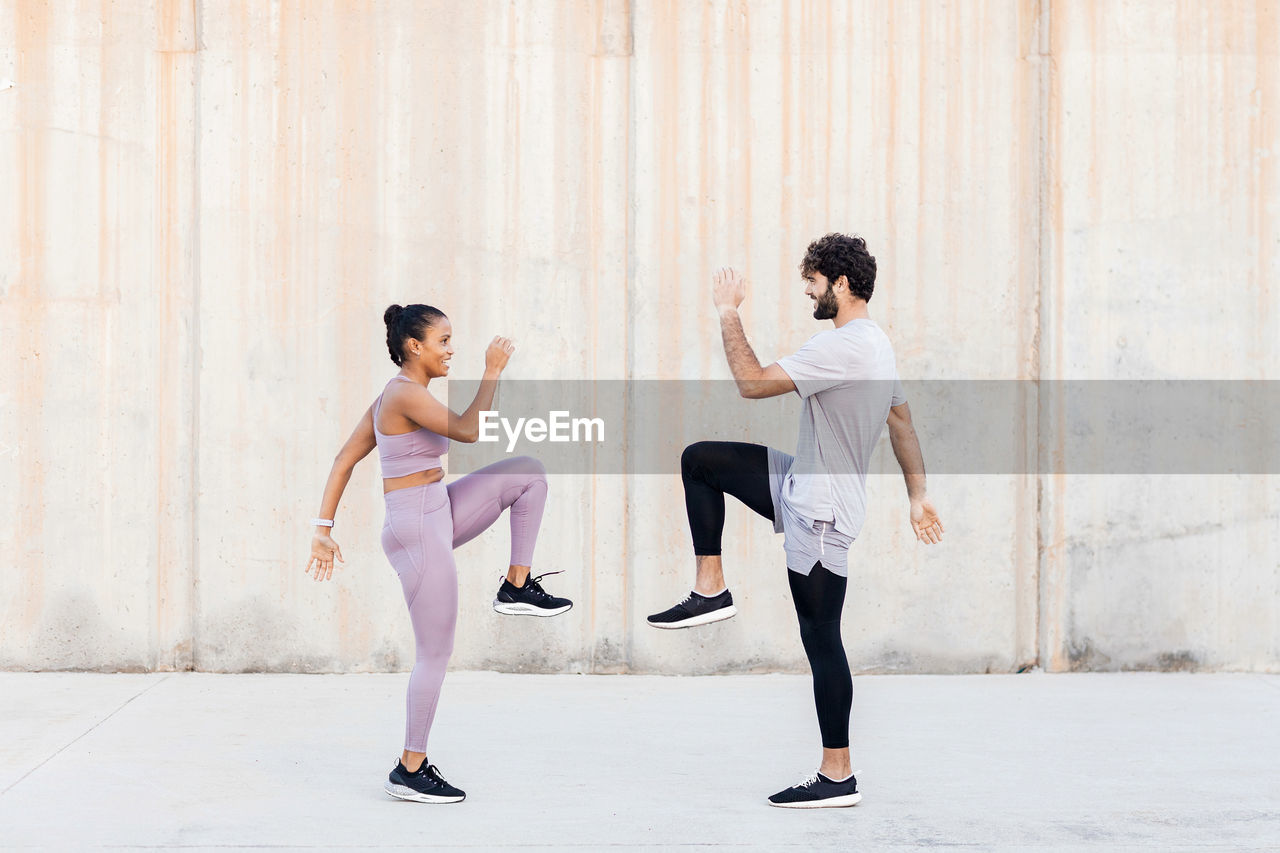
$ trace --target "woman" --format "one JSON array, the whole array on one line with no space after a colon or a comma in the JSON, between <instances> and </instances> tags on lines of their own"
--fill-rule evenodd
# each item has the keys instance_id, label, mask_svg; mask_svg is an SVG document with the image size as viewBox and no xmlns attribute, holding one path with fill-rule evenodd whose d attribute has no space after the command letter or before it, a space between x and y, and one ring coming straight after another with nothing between
<instances>
[{"instance_id":1,"label":"woman","mask_svg":"<svg viewBox=\"0 0 1280 853\"><path fill-rule=\"evenodd\" d=\"M511 557L509 569L494 601L495 610L508 614L551 616L570 610L571 601L548 595L528 574L547 492L544 466L532 457L516 457L491 464L446 486L440 460L451 441L476 442L480 412L491 408L499 377L515 347L509 340L496 336L486 350L484 376L473 402L460 416L430 395L427 387L431 379L447 375L453 351L450 321L441 311L426 305L390 306L384 314L391 360L401 368L366 413L337 456L326 484L307 569L318 581L331 578L334 560L343 561L338 544L331 537L334 514L356 463L377 446L383 475L386 518L381 537L383 550L399 576L415 634L416 660L408 686L405 750L384 787L394 797L418 802L447 803L463 801L465 793L444 780L437 768L426 761L426 745L454 638L457 609L457 575L452 551L490 526L504 510L510 509Z\"/></svg>"}]
</instances>

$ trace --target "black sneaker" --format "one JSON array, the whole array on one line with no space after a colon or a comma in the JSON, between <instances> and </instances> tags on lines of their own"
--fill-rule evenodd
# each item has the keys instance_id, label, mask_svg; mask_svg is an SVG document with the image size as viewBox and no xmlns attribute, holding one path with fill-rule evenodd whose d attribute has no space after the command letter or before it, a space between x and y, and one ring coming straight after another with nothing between
<instances>
[{"instance_id":1,"label":"black sneaker","mask_svg":"<svg viewBox=\"0 0 1280 853\"><path fill-rule=\"evenodd\" d=\"M504 578L493 603L494 610L505 615L528 615L546 617L558 615L571 609L572 603L569 599L553 596L545 592L539 584L540 580L547 575L561 572L549 572L537 577L527 579L522 587L516 587Z\"/></svg>"},{"instance_id":2,"label":"black sneaker","mask_svg":"<svg viewBox=\"0 0 1280 853\"><path fill-rule=\"evenodd\" d=\"M692 627L712 623L733 617L737 612L730 593L727 588L717 595L709 597L693 591L681 602L668 610L649 616L647 620L651 626L664 629L672 629Z\"/></svg>"},{"instance_id":3,"label":"black sneaker","mask_svg":"<svg viewBox=\"0 0 1280 853\"><path fill-rule=\"evenodd\" d=\"M861 801L861 795L857 790L856 778L852 774L844 781L833 781L820 773L816 773L794 786L779 792L769 797L771 805L787 808L816 808L847 807L855 805Z\"/></svg>"},{"instance_id":4,"label":"black sneaker","mask_svg":"<svg viewBox=\"0 0 1280 853\"><path fill-rule=\"evenodd\" d=\"M437 768L424 760L418 771L410 773L399 760L384 785L386 792L396 798L409 801L429 803L456 803L465 800L465 792L449 784L440 774Z\"/></svg>"}]
</instances>

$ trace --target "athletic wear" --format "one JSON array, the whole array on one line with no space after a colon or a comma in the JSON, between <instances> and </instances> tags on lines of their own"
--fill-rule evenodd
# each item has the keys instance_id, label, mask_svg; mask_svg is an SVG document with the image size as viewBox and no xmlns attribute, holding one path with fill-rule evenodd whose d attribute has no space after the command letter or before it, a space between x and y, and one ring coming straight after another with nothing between
<instances>
[{"instance_id":1,"label":"athletic wear","mask_svg":"<svg viewBox=\"0 0 1280 853\"><path fill-rule=\"evenodd\" d=\"M695 555L720 555L725 493L732 494L761 516L769 518L784 536L788 580L812 672L816 707L824 748L847 748L853 682L841 638L840 619L847 583L847 551L866 519L865 480L870 458L885 426L891 407L906 402L890 342L875 321L861 318L814 335L799 351L776 362L793 381L802 400L798 446L794 457L773 448L730 442L698 442L684 449L681 471ZM769 799L776 806L854 805L860 798L853 778L839 783L817 776ZM648 620L659 627L682 621L674 612L683 605Z\"/></svg>"},{"instance_id":2,"label":"athletic wear","mask_svg":"<svg viewBox=\"0 0 1280 853\"><path fill-rule=\"evenodd\" d=\"M672 629L685 628L708 624L730 618L737 613L730 592L726 589L715 596L705 596L693 590L682 602L667 610L650 616L647 620L649 624L657 628Z\"/></svg>"},{"instance_id":3,"label":"athletic wear","mask_svg":"<svg viewBox=\"0 0 1280 853\"><path fill-rule=\"evenodd\" d=\"M856 539L865 518L865 479L869 461L886 423L890 407L906 402L891 344L879 326L871 319L855 319L843 326L815 334L799 351L776 362L794 382L802 400L798 448L782 488L783 500L802 518L811 521L833 521L837 531Z\"/></svg>"},{"instance_id":4,"label":"athletic wear","mask_svg":"<svg viewBox=\"0 0 1280 853\"><path fill-rule=\"evenodd\" d=\"M383 478L393 478L442 467L441 457L448 452L449 439L424 428L401 434L385 434L378 429L378 419L383 395L380 394L375 404L373 424ZM413 383L412 379L397 375L391 381L400 380Z\"/></svg>"},{"instance_id":5,"label":"athletic wear","mask_svg":"<svg viewBox=\"0 0 1280 853\"><path fill-rule=\"evenodd\" d=\"M787 470L791 467L793 457L771 447L767 451L768 475L774 514L774 530L785 534L783 543L787 567L801 574L807 574L814 563L821 561L829 570L843 577L848 577L847 553L853 539L835 528L831 520L815 521L804 516L784 498L782 492Z\"/></svg>"},{"instance_id":6,"label":"athletic wear","mask_svg":"<svg viewBox=\"0 0 1280 853\"><path fill-rule=\"evenodd\" d=\"M836 529L832 522L816 522L804 518L783 499L782 483L793 460L791 456L773 448L738 442L697 442L684 449L681 460L687 514L696 555L720 555L725 512L724 494L733 495L758 514L773 521L775 532L785 533L786 565L792 570L805 575L818 560L836 575L847 576L847 553L853 539Z\"/></svg>"},{"instance_id":7,"label":"athletic wear","mask_svg":"<svg viewBox=\"0 0 1280 853\"><path fill-rule=\"evenodd\" d=\"M405 750L426 753L427 740L453 644L457 612L457 574L452 551L492 525L504 510L510 509L511 564L529 566L531 562L547 494L545 471L540 462L530 457L515 457L490 464L447 485L439 482L385 492L386 518L381 537L382 548L400 580L415 634L416 658L408 686Z\"/></svg>"},{"instance_id":8,"label":"athletic wear","mask_svg":"<svg viewBox=\"0 0 1280 853\"><path fill-rule=\"evenodd\" d=\"M724 493L732 494L765 518L775 518L775 529L786 533L787 576L800 627L801 636L813 674L815 702L824 747L847 748L852 695L851 674L841 637L840 622L846 588L848 538L829 523L815 522L807 528L782 497L778 486L785 463L772 461L791 459L784 453L757 445L728 442L698 442L686 448L682 456L686 506L697 555L705 549L719 555L724 516ZM656 627L689 627L707 623L691 618L710 609L696 594L685 603L647 620ZM839 569L827 566L830 559Z\"/></svg>"},{"instance_id":9,"label":"athletic wear","mask_svg":"<svg viewBox=\"0 0 1280 853\"><path fill-rule=\"evenodd\" d=\"M384 790L393 797L404 800L431 803L456 803L465 799L465 792L449 784L440 774L437 768L424 760L419 769L411 774L399 760L384 785Z\"/></svg>"},{"instance_id":10,"label":"athletic wear","mask_svg":"<svg viewBox=\"0 0 1280 853\"><path fill-rule=\"evenodd\" d=\"M725 516L724 494L731 494L762 517L774 520L775 502L771 497L767 450L760 445L737 442L703 441L687 446L680 457L686 508L695 554L702 556L719 556L722 552L721 538Z\"/></svg>"},{"instance_id":11,"label":"athletic wear","mask_svg":"<svg viewBox=\"0 0 1280 853\"><path fill-rule=\"evenodd\" d=\"M854 806L861 801L861 795L857 790L856 780L852 774L845 780L837 782L819 773L815 773L807 779L769 797L769 802L775 806L790 808L817 808Z\"/></svg>"},{"instance_id":12,"label":"athletic wear","mask_svg":"<svg viewBox=\"0 0 1280 853\"><path fill-rule=\"evenodd\" d=\"M571 609L572 603L569 599L550 595L543 590L538 582L548 574L554 574L560 572L549 572L534 578L527 578L523 587L517 587L504 578L493 603L494 611L508 615L528 615L546 617L558 615Z\"/></svg>"},{"instance_id":13,"label":"athletic wear","mask_svg":"<svg viewBox=\"0 0 1280 853\"><path fill-rule=\"evenodd\" d=\"M840 749L849 747L849 726L853 693L852 676L842 641L840 623L847 585L847 579L829 571L819 561L807 575L792 570L787 572L790 590L798 619L802 642L812 671L814 697L823 748Z\"/></svg>"}]
</instances>

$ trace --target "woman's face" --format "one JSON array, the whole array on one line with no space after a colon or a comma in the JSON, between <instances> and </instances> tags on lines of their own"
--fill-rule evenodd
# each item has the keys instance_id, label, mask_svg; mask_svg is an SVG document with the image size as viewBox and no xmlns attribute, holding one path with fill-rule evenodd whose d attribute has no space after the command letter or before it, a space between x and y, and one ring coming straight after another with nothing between
<instances>
[{"instance_id":1,"label":"woman's face","mask_svg":"<svg viewBox=\"0 0 1280 853\"><path fill-rule=\"evenodd\" d=\"M449 361L454 353L452 345L452 330L448 318L441 317L427 330L426 339L421 342L419 358L429 379L448 375Z\"/></svg>"}]
</instances>

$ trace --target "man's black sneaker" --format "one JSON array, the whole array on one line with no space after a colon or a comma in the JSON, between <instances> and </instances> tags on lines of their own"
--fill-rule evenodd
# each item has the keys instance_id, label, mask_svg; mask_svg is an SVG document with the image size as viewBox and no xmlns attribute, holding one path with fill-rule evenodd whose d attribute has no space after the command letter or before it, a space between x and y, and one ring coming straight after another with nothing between
<instances>
[{"instance_id":1,"label":"man's black sneaker","mask_svg":"<svg viewBox=\"0 0 1280 853\"><path fill-rule=\"evenodd\" d=\"M736 615L737 611L733 603L732 597L727 588L717 595L709 597L693 591L681 602L668 610L649 616L647 620L651 626L664 629L688 628L720 621Z\"/></svg>"},{"instance_id":2,"label":"man's black sneaker","mask_svg":"<svg viewBox=\"0 0 1280 853\"><path fill-rule=\"evenodd\" d=\"M444 780L435 766L430 764L425 759L417 771L410 773L399 760L383 786L387 793L401 800L429 803L456 803L465 800L465 793Z\"/></svg>"},{"instance_id":3,"label":"man's black sneaker","mask_svg":"<svg viewBox=\"0 0 1280 853\"><path fill-rule=\"evenodd\" d=\"M852 774L844 781L833 781L820 773L816 773L794 786L779 792L769 797L769 802L775 806L787 808L821 808L854 806L861 801L861 795L857 790L857 782Z\"/></svg>"},{"instance_id":4,"label":"man's black sneaker","mask_svg":"<svg viewBox=\"0 0 1280 853\"><path fill-rule=\"evenodd\" d=\"M568 599L550 595L541 588L539 581L548 574L555 574L560 572L549 572L543 575L527 579L522 587L513 586L508 579L503 580L493 603L494 610L505 615L528 615L546 617L558 615L571 609L573 603Z\"/></svg>"}]
</instances>

